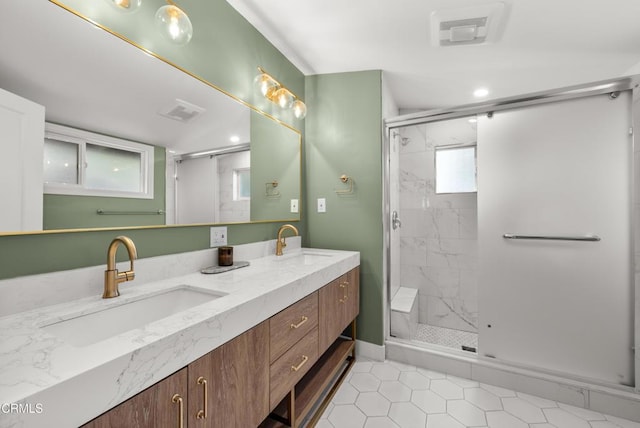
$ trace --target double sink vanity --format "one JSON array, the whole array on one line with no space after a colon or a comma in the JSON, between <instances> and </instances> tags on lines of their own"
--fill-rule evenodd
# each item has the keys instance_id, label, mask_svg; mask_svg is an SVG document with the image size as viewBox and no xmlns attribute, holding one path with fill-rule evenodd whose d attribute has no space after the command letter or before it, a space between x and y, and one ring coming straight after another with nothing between
<instances>
[{"instance_id":1,"label":"double sink vanity","mask_svg":"<svg viewBox=\"0 0 640 428\"><path fill-rule=\"evenodd\" d=\"M297 426L313 418L323 406L322 399L345 374L355 359L355 319L359 310L359 252L299 248L299 239L293 238L282 256L275 256L274 241L236 247L236 259L250 261L249 267L209 276L199 272L206 260L214 260L215 249L139 260L135 280L120 284L120 297L105 299L97 295L13 313L0 318L0 402L14 407L0 414L0 427L84 426L91 427L254 427ZM87 268L57 276L71 282L94 272L96 268ZM175 266L176 276L152 274L166 266ZM52 280L37 275L32 282L48 286Z\"/></svg>"}]
</instances>

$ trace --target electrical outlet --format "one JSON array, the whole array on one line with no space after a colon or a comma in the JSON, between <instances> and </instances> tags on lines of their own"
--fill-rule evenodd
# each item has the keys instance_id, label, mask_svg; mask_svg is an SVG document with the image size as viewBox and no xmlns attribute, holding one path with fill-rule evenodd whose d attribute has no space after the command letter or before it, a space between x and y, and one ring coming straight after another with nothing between
<instances>
[{"instance_id":1,"label":"electrical outlet","mask_svg":"<svg viewBox=\"0 0 640 428\"><path fill-rule=\"evenodd\" d=\"M298 199L291 199L291 205L290 209L291 213L297 213L299 212L298 203Z\"/></svg>"},{"instance_id":2,"label":"electrical outlet","mask_svg":"<svg viewBox=\"0 0 640 428\"><path fill-rule=\"evenodd\" d=\"M227 229L226 225L221 227L210 227L210 247L216 247L223 246L227 245Z\"/></svg>"},{"instance_id":3,"label":"electrical outlet","mask_svg":"<svg viewBox=\"0 0 640 428\"><path fill-rule=\"evenodd\" d=\"M326 211L326 199L324 198L318 198L317 201L317 212L320 213L325 213Z\"/></svg>"}]
</instances>

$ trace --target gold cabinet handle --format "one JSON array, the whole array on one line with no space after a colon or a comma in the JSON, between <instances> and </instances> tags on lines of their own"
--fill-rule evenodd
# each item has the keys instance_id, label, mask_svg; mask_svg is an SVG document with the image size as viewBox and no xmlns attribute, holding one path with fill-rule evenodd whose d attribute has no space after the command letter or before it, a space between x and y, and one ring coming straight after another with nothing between
<instances>
[{"instance_id":1,"label":"gold cabinet handle","mask_svg":"<svg viewBox=\"0 0 640 428\"><path fill-rule=\"evenodd\" d=\"M206 419L207 415L208 398L208 394L207 381L204 377L200 376L197 380L197 384L203 386L204 399L203 410L199 410L196 416L198 420L199 419Z\"/></svg>"},{"instance_id":2,"label":"gold cabinet handle","mask_svg":"<svg viewBox=\"0 0 640 428\"><path fill-rule=\"evenodd\" d=\"M290 329L297 329L308 321L308 317L307 316L303 316L302 315L301 320L298 324L293 324L293 322L290 326Z\"/></svg>"},{"instance_id":3,"label":"gold cabinet handle","mask_svg":"<svg viewBox=\"0 0 640 428\"><path fill-rule=\"evenodd\" d=\"M348 288L349 282L347 281L340 283L340 288L341 288L345 289L344 293L343 298L339 299L340 304L341 303L345 303L348 299Z\"/></svg>"},{"instance_id":4,"label":"gold cabinet handle","mask_svg":"<svg viewBox=\"0 0 640 428\"><path fill-rule=\"evenodd\" d=\"M174 394L172 398L172 402L178 404L178 428L184 428L184 405L183 398L178 394Z\"/></svg>"},{"instance_id":5,"label":"gold cabinet handle","mask_svg":"<svg viewBox=\"0 0 640 428\"><path fill-rule=\"evenodd\" d=\"M296 371L296 372L300 370L304 364L308 361L309 357L305 355L302 356L302 361L296 366L291 366L291 371Z\"/></svg>"}]
</instances>

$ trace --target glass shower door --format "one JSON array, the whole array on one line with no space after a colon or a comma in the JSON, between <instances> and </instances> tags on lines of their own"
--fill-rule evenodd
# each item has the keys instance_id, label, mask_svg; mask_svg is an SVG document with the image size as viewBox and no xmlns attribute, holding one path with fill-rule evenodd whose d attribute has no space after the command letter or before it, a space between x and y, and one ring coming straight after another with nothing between
<instances>
[{"instance_id":1,"label":"glass shower door","mask_svg":"<svg viewBox=\"0 0 640 428\"><path fill-rule=\"evenodd\" d=\"M502 360L619 384L633 385L633 318L631 218L632 142L630 132L631 93L627 91L614 98L603 95L497 112L479 117L478 140L479 305L480 309L479 328L481 354Z\"/></svg>"}]
</instances>

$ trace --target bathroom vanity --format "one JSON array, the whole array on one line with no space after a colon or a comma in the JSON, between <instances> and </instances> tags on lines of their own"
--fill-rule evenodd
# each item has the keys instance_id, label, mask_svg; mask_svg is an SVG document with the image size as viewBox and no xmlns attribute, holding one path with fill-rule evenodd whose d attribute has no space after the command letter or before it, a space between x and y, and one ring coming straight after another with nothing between
<instances>
[{"instance_id":1,"label":"bathroom vanity","mask_svg":"<svg viewBox=\"0 0 640 428\"><path fill-rule=\"evenodd\" d=\"M279 257L272 255L252 259L249 267L215 275L195 273L150 282L133 287L121 286L121 297L106 300L95 297L18 313L0 318L0 334L3 351L0 355L0 378L12 383L0 381L0 402L40 405L42 412L0 414L0 426L175 427L254 427L297 426L323 409L321 400L346 374L355 359L355 319L359 310L359 253L333 250L295 249ZM164 294L179 307L185 297L198 300L185 309L130 330L95 339L66 336L52 327L84 317L92 317L151 299L161 299ZM151 311L163 306L159 300Z\"/></svg>"}]
</instances>

